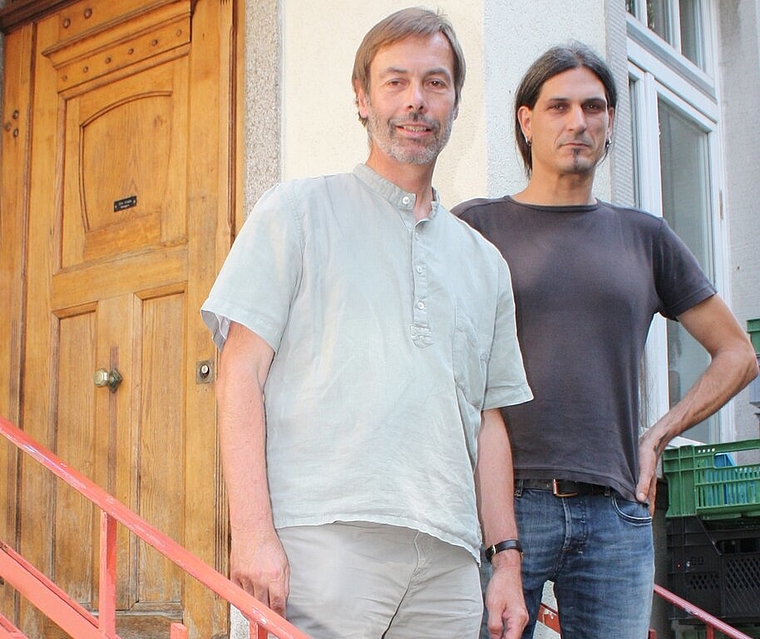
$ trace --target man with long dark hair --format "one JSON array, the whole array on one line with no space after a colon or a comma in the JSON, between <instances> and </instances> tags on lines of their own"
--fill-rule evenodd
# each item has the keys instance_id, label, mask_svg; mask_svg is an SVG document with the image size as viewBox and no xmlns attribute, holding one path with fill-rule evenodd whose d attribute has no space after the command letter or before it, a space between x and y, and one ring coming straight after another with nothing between
<instances>
[{"instance_id":1,"label":"man with long dark hair","mask_svg":"<svg viewBox=\"0 0 760 639\"><path fill-rule=\"evenodd\" d=\"M527 376L535 397L532 402L502 409L512 445L515 473L514 504L524 555L522 569L524 591L530 619L523 638L532 638L545 581L553 581L563 639L645 639L650 619L654 566L650 505L654 504L656 462L670 439L714 413L757 374L756 358L749 339L688 250L661 217L600 202L593 194L594 170L610 150L617 97L612 71L596 53L579 42L550 49L528 69L515 96L514 133L530 181L522 192L501 198L475 200L455 207L454 212L478 229L499 248L510 266L516 303L518 334L523 351ZM686 395L639 438L639 372L647 333L655 312L679 321L711 355L710 365Z\"/></svg>"}]
</instances>

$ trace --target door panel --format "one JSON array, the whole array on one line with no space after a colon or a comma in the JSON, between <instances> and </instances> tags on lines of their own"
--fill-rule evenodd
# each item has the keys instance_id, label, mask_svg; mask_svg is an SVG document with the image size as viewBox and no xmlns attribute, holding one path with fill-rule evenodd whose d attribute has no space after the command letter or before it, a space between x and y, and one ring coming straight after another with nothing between
<instances>
[{"instance_id":1,"label":"door panel","mask_svg":"<svg viewBox=\"0 0 760 639\"><path fill-rule=\"evenodd\" d=\"M185 366L182 329L185 310L185 295L178 293L141 300L140 331L142 338L140 365L141 392L138 446L138 478L137 511L163 531L184 531L184 429L176 428L177 418L185 402L183 376ZM161 556L148 550L141 541L138 548L139 564L135 604L139 602L154 605L164 602L180 602L182 586L181 571ZM175 540L184 545L184 535L174 534Z\"/></svg>"},{"instance_id":2,"label":"door panel","mask_svg":"<svg viewBox=\"0 0 760 639\"><path fill-rule=\"evenodd\" d=\"M155 526L220 571L226 570L227 530L217 448L213 386L194 374L199 361L214 363L214 351L197 311L216 274L220 237L229 236L229 204L234 201L233 140L234 3L197 0L118 0L107 3L76 3L36 23L33 97L34 127L29 140L28 247L24 277L27 292L22 415L25 430ZM98 513L72 490L23 459L16 517L20 552L89 609L98 609ZM166 637L170 621L183 620L194 638L227 634L227 607L154 550L119 525L117 556L117 631L123 639ZM30 638L66 636L22 601L19 623ZM116 389L95 386L93 375L99 369L118 372L123 379Z\"/></svg>"},{"instance_id":3,"label":"door panel","mask_svg":"<svg viewBox=\"0 0 760 639\"><path fill-rule=\"evenodd\" d=\"M93 463L97 458L96 447L97 435L94 402L94 387L91 382L93 367L96 363L96 314L93 309L87 309L75 315L61 319L59 323L59 344L60 352L58 376L60 380L57 405L59 428L65 428L65 432L57 432L55 446L60 457L90 479L95 479ZM91 538L97 529L98 516L92 504L72 489L60 483L55 493L53 529L51 536L53 543L54 572L58 584L78 602L92 602L97 582L92 550L89 544L83 542L83 538Z\"/></svg>"},{"instance_id":4,"label":"door panel","mask_svg":"<svg viewBox=\"0 0 760 639\"><path fill-rule=\"evenodd\" d=\"M178 59L67 100L66 111L65 197L63 227L63 269L104 258L111 258L140 249L185 242L186 233L186 172L177 168L187 166L187 138L183 133L188 124L186 102L176 96L186 96L187 59Z\"/></svg>"}]
</instances>

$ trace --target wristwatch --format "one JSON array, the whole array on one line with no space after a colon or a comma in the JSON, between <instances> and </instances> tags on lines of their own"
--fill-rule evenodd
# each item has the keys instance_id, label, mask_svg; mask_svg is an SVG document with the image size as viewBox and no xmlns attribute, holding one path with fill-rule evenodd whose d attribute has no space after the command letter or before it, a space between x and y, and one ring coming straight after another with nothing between
<instances>
[{"instance_id":1,"label":"wristwatch","mask_svg":"<svg viewBox=\"0 0 760 639\"><path fill-rule=\"evenodd\" d=\"M521 542L517 539L509 539L500 542L487 548L485 552L486 559L490 563L495 554L507 550L517 550L522 555L523 552Z\"/></svg>"}]
</instances>

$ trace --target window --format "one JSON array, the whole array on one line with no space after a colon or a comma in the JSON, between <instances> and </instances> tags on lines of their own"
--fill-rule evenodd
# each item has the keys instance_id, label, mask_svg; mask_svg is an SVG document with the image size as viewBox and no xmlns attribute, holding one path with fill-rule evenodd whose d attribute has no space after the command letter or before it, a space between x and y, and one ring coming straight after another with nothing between
<instances>
[{"instance_id":1,"label":"window","mask_svg":"<svg viewBox=\"0 0 760 639\"><path fill-rule=\"evenodd\" d=\"M683 113L660 98L658 102L659 120L662 193L662 213L671 227L688 245L709 277L715 282L712 246L709 157L707 140L709 135ZM677 402L693 384L709 362L709 356L678 322L667 321L669 392L670 406ZM717 417L713 416L695 428L691 434L691 438L707 441L714 441L718 433Z\"/></svg>"},{"instance_id":2,"label":"window","mask_svg":"<svg viewBox=\"0 0 760 639\"><path fill-rule=\"evenodd\" d=\"M627 12L654 34L695 65L704 70L707 59L705 47L704 29L702 23L703 9L701 0L627 0L626 4Z\"/></svg>"},{"instance_id":3,"label":"window","mask_svg":"<svg viewBox=\"0 0 760 639\"><path fill-rule=\"evenodd\" d=\"M711 66L706 54L709 39L704 26L710 24L705 2L698 0L628 0L627 7L629 12L628 27L629 87L631 101L635 194L637 206L663 217L689 247L717 288L721 290L727 274L722 252L724 230L719 214L720 178L718 144L718 102L715 81L704 71ZM647 375L644 405L648 424L681 399L709 362L709 356L679 323L658 318L652 326L645 365ZM729 432L729 412L724 412L706 420L685 433L685 437L706 442L720 441L722 434Z\"/></svg>"}]
</instances>

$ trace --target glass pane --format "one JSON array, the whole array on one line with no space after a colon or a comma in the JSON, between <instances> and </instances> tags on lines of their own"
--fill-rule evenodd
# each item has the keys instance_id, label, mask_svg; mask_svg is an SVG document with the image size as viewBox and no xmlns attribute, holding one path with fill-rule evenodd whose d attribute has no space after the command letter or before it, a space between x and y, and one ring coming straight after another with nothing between
<instances>
[{"instance_id":1,"label":"glass pane","mask_svg":"<svg viewBox=\"0 0 760 639\"><path fill-rule=\"evenodd\" d=\"M700 6L699 0L680 0L679 3L681 36L681 50L682 54L700 68L704 69L704 62L702 38L703 37L699 12Z\"/></svg>"},{"instance_id":2,"label":"glass pane","mask_svg":"<svg viewBox=\"0 0 760 639\"><path fill-rule=\"evenodd\" d=\"M656 33L663 39L670 42L669 31L670 33L669 4L669 0L647 0L647 26Z\"/></svg>"},{"instance_id":3,"label":"glass pane","mask_svg":"<svg viewBox=\"0 0 760 639\"><path fill-rule=\"evenodd\" d=\"M626 9L628 13L635 16L635 0L626 0Z\"/></svg>"},{"instance_id":4,"label":"glass pane","mask_svg":"<svg viewBox=\"0 0 760 639\"><path fill-rule=\"evenodd\" d=\"M711 232L711 212L708 146L707 133L683 113L660 99L659 111L663 214L669 224L691 249L710 278L714 280ZM693 384L709 363L709 356L678 322L668 321L669 390L671 407L677 402ZM716 441L720 435L716 415L683 434L687 437L706 442Z\"/></svg>"}]
</instances>

